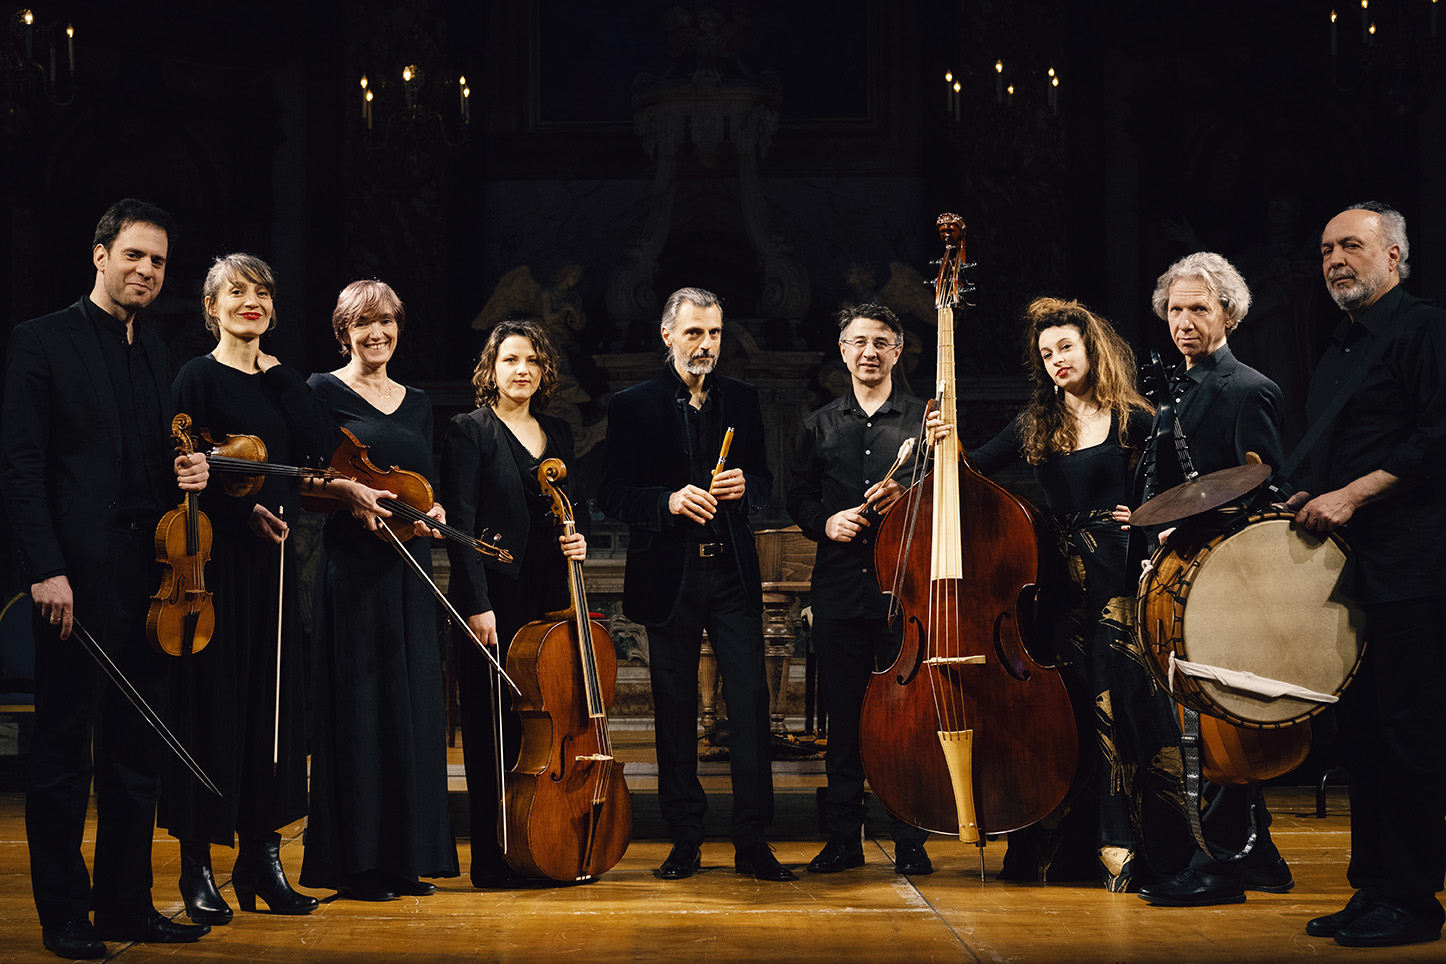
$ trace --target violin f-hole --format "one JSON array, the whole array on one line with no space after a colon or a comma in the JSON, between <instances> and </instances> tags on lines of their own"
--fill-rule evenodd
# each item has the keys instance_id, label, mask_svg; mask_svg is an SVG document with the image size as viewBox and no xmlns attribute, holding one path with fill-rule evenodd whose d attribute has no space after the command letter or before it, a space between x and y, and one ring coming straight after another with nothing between
<instances>
[{"instance_id":1,"label":"violin f-hole","mask_svg":"<svg viewBox=\"0 0 1446 964\"><path fill-rule=\"evenodd\" d=\"M993 630L994 648L1001 665L1009 675L1017 681L1024 682L1030 679L1032 674L1024 662L1022 641L1019 639L1018 628L1010 613L1001 611L996 618ZM1005 638L1006 634L1020 643L1017 654L1012 655L1005 652Z\"/></svg>"}]
</instances>

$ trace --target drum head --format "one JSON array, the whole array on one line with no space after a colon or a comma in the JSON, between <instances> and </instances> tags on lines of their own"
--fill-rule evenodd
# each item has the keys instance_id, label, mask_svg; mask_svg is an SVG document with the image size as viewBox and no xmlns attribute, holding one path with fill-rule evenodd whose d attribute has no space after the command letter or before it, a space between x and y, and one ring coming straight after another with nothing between
<instances>
[{"instance_id":1,"label":"drum head","mask_svg":"<svg viewBox=\"0 0 1446 964\"><path fill-rule=\"evenodd\" d=\"M1291 523L1288 517L1256 521L1220 540L1197 561L1183 617L1181 659L1291 683L1320 693L1338 694L1353 673L1360 655L1363 616L1353 603L1336 592L1346 556L1334 538L1318 539ZM1324 706L1319 702L1284 696L1268 698L1207 679L1196 679L1200 689L1229 714L1268 727L1304 718Z\"/></svg>"}]
</instances>

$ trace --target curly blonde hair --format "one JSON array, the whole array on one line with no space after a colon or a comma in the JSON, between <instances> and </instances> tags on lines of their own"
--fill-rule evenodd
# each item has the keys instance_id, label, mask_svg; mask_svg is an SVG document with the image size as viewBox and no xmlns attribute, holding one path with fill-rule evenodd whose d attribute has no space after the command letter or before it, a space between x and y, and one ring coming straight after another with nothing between
<instances>
[{"instance_id":1,"label":"curly blonde hair","mask_svg":"<svg viewBox=\"0 0 1446 964\"><path fill-rule=\"evenodd\" d=\"M537 355L541 371L538 386L529 403L529 409L535 413L544 409L548 403L559 382L557 355L544 330L536 320L509 318L493 328L480 354L471 380L475 393L475 402L480 407L493 407L499 399L500 392L496 379L496 364L501 345L508 337L517 335L528 339Z\"/></svg>"},{"instance_id":2,"label":"curly blonde hair","mask_svg":"<svg viewBox=\"0 0 1446 964\"><path fill-rule=\"evenodd\" d=\"M1116 417L1120 445L1131 445L1128 435L1129 413L1135 409L1152 412L1153 408L1138 391L1135 384L1136 362L1132 349L1107 321L1076 301L1044 297L1033 300L1025 311L1024 361L1030 375L1031 395L1020 417L1023 453L1028 464L1039 465L1055 454L1072 451L1078 442L1078 429L1046 368L1037 343L1042 332L1051 327L1072 327L1080 333L1090 367L1090 378L1098 405Z\"/></svg>"}]
</instances>

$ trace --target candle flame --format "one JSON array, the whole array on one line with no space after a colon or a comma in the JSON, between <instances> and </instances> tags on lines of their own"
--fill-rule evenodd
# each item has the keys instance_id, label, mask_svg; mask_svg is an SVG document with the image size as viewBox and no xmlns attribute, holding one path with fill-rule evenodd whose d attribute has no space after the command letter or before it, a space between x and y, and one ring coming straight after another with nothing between
<instances>
[{"instance_id":1,"label":"candle flame","mask_svg":"<svg viewBox=\"0 0 1446 964\"><path fill-rule=\"evenodd\" d=\"M1059 77L1054 77L1051 81L1051 86L1055 87L1059 87Z\"/></svg>"},{"instance_id":2,"label":"candle flame","mask_svg":"<svg viewBox=\"0 0 1446 964\"><path fill-rule=\"evenodd\" d=\"M360 79L360 87L365 91L368 87L368 79L366 75L362 75Z\"/></svg>"},{"instance_id":3,"label":"candle flame","mask_svg":"<svg viewBox=\"0 0 1446 964\"><path fill-rule=\"evenodd\" d=\"M27 26L33 25L34 19L33 11L26 9L22 11L22 18Z\"/></svg>"},{"instance_id":4,"label":"candle flame","mask_svg":"<svg viewBox=\"0 0 1446 964\"><path fill-rule=\"evenodd\" d=\"M467 85L465 75L459 75L459 85L465 88Z\"/></svg>"},{"instance_id":5,"label":"candle flame","mask_svg":"<svg viewBox=\"0 0 1446 964\"><path fill-rule=\"evenodd\" d=\"M1369 0L1361 0L1361 6L1362 10L1368 10Z\"/></svg>"},{"instance_id":6,"label":"candle flame","mask_svg":"<svg viewBox=\"0 0 1446 964\"><path fill-rule=\"evenodd\" d=\"M1369 32L1373 36L1376 32L1376 26L1373 21L1369 26Z\"/></svg>"},{"instance_id":7,"label":"candle flame","mask_svg":"<svg viewBox=\"0 0 1446 964\"><path fill-rule=\"evenodd\" d=\"M960 92L961 88L960 83L956 81L952 87L953 91L956 93Z\"/></svg>"},{"instance_id":8,"label":"candle flame","mask_svg":"<svg viewBox=\"0 0 1446 964\"><path fill-rule=\"evenodd\" d=\"M1003 67L1002 60L997 60L995 66L996 73L1001 73L1002 75Z\"/></svg>"},{"instance_id":9,"label":"candle flame","mask_svg":"<svg viewBox=\"0 0 1446 964\"><path fill-rule=\"evenodd\" d=\"M1014 85L1010 84L1007 88L1007 93L1012 96L1014 92Z\"/></svg>"},{"instance_id":10,"label":"candle flame","mask_svg":"<svg viewBox=\"0 0 1446 964\"><path fill-rule=\"evenodd\" d=\"M1330 20L1332 24L1336 23L1337 19L1337 14L1335 10L1332 10L1330 14Z\"/></svg>"},{"instance_id":11,"label":"candle flame","mask_svg":"<svg viewBox=\"0 0 1446 964\"><path fill-rule=\"evenodd\" d=\"M68 25L66 32L68 38L74 38L74 30L73 25Z\"/></svg>"},{"instance_id":12,"label":"candle flame","mask_svg":"<svg viewBox=\"0 0 1446 964\"><path fill-rule=\"evenodd\" d=\"M404 67L403 74L403 81L409 82L413 79L414 73L411 65Z\"/></svg>"},{"instance_id":13,"label":"candle flame","mask_svg":"<svg viewBox=\"0 0 1446 964\"><path fill-rule=\"evenodd\" d=\"M462 90L462 94L464 98L470 98L470 87L463 86Z\"/></svg>"},{"instance_id":14,"label":"candle flame","mask_svg":"<svg viewBox=\"0 0 1446 964\"><path fill-rule=\"evenodd\" d=\"M1056 76L1056 72L1054 68L1050 67L1047 72L1048 76L1052 77L1052 78Z\"/></svg>"},{"instance_id":15,"label":"candle flame","mask_svg":"<svg viewBox=\"0 0 1446 964\"><path fill-rule=\"evenodd\" d=\"M373 99L373 94L371 90L367 90L365 95L365 99L369 104Z\"/></svg>"},{"instance_id":16,"label":"candle flame","mask_svg":"<svg viewBox=\"0 0 1446 964\"><path fill-rule=\"evenodd\" d=\"M944 78L946 81L946 83L952 83L954 78L951 70L945 72Z\"/></svg>"}]
</instances>

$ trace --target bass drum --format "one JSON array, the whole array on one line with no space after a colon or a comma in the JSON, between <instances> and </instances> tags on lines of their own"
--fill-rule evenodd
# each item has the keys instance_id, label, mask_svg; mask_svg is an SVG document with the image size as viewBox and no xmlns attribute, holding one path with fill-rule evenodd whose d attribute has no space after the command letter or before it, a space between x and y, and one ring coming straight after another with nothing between
<instances>
[{"instance_id":1,"label":"bass drum","mask_svg":"<svg viewBox=\"0 0 1446 964\"><path fill-rule=\"evenodd\" d=\"M1275 728L1303 722L1342 693L1356 671L1364 646L1362 612L1336 590L1350 550L1335 532L1320 540L1292 523L1291 513L1269 512L1241 516L1224 528L1183 525L1156 551L1141 578L1137 599L1137 627L1147 666L1174 700L1203 714L1246 728ZM1174 664L1183 660L1195 666L1189 670ZM1308 692L1297 696L1288 691L1293 687Z\"/></svg>"}]
</instances>

